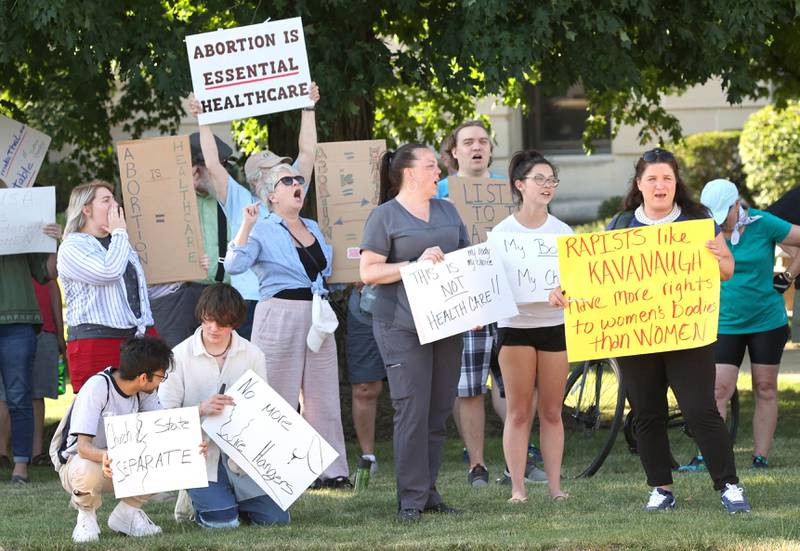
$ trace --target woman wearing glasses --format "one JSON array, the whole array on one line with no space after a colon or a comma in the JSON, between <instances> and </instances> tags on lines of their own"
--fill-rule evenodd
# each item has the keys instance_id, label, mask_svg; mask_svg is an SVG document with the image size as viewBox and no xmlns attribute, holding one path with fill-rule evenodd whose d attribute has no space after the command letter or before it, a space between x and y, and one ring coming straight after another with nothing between
<instances>
[{"instance_id":1,"label":"woman wearing glasses","mask_svg":"<svg viewBox=\"0 0 800 551\"><path fill-rule=\"evenodd\" d=\"M526 502L525 472L529 436L534 414L533 407L534 387L538 388L538 403L541 446L550 495L555 501L567 498L560 485L564 438L561 409L568 370L563 310L557 310L545 303L518 304L519 312L517 316L498 322L497 344L499 351L499 361L506 392L507 414L503 436L503 447L510 474L512 486L511 502ZM510 161L509 174L512 195L519 209L492 229L498 232L561 234L567 235L573 233L570 227L548 212L548 206L553 199L559 182L554 165L536 151L517 152Z\"/></svg>"},{"instance_id":2,"label":"woman wearing glasses","mask_svg":"<svg viewBox=\"0 0 800 551\"><path fill-rule=\"evenodd\" d=\"M243 223L228 249L223 267L234 276L252 268L259 281L260 301L256 307L251 340L265 353L270 386L295 407L302 401L302 415L338 453L338 457L320 476L319 484L324 487L350 488L340 410L338 369L336 343L332 334L317 339L307 338L312 327L312 303L314 295L327 296L324 279L331 274L333 249L326 242L316 221L299 217L305 198L305 180L290 165L281 163L270 169L255 187L256 194L269 210L268 216L261 217L259 202L243 208ZM314 327L313 337L321 333Z\"/></svg>"},{"instance_id":3,"label":"woman wearing glasses","mask_svg":"<svg viewBox=\"0 0 800 551\"><path fill-rule=\"evenodd\" d=\"M731 441L724 423L717 410L714 398L715 367L713 343L698 348L643 354L618 358L630 403L637 416L637 438L639 455L652 490L645 508L648 512L672 509L676 503L672 490L671 460L667 429L667 386L672 388L689 427L705 459L715 489L720 491L722 504L729 513L750 511L750 506L738 482ZM692 198L680 175L676 159L671 152L656 148L647 152L637 161L629 192L624 201L624 211L611 220L608 230L656 225L711 217L706 208ZM705 245L718 260L722 280L730 279L734 270L734 261L719 228L715 227L716 237ZM567 299L560 292L551 294L551 303L565 306Z\"/></svg>"}]
</instances>

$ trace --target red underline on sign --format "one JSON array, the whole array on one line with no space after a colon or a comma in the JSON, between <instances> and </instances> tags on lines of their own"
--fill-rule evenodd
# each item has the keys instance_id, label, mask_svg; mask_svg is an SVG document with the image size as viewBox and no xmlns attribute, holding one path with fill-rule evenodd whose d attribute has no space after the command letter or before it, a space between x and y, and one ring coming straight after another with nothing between
<instances>
[{"instance_id":1,"label":"red underline on sign","mask_svg":"<svg viewBox=\"0 0 800 551\"><path fill-rule=\"evenodd\" d=\"M204 88L207 90L213 90L228 87L252 83L273 79L299 75L299 70L294 72L255 79L231 83L208 87Z\"/></svg>"}]
</instances>

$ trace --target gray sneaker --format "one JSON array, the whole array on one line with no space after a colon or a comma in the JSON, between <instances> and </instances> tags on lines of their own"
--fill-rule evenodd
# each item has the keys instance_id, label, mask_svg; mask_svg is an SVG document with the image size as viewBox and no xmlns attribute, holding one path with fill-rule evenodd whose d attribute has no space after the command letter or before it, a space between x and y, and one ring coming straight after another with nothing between
<instances>
[{"instance_id":1,"label":"gray sneaker","mask_svg":"<svg viewBox=\"0 0 800 551\"><path fill-rule=\"evenodd\" d=\"M468 481L469 485L475 488L484 486L488 485L489 478L488 471L485 466L479 464L474 467L468 472Z\"/></svg>"},{"instance_id":2,"label":"gray sneaker","mask_svg":"<svg viewBox=\"0 0 800 551\"><path fill-rule=\"evenodd\" d=\"M529 462L526 466L525 479L525 483L547 483L547 478L546 473L533 462ZM503 471L503 476L497 480L497 484L507 485L511 484L510 474L507 468Z\"/></svg>"}]
</instances>

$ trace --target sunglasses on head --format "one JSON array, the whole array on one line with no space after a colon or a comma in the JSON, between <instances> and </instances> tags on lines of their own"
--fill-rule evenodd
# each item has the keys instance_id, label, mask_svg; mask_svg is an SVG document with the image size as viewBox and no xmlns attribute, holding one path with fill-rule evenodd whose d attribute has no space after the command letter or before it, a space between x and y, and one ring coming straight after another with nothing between
<instances>
[{"instance_id":1,"label":"sunglasses on head","mask_svg":"<svg viewBox=\"0 0 800 551\"><path fill-rule=\"evenodd\" d=\"M295 181L301 186L305 186L305 179L299 175L295 176L291 176L287 175L288 176L281 177L277 182L286 186L292 186Z\"/></svg>"},{"instance_id":2,"label":"sunglasses on head","mask_svg":"<svg viewBox=\"0 0 800 551\"><path fill-rule=\"evenodd\" d=\"M649 163L653 162L664 161L670 161L675 159L674 155L670 152L666 150L659 148L655 148L644 153L641 158L644 161Z\"/></svg>"}]
</instances>

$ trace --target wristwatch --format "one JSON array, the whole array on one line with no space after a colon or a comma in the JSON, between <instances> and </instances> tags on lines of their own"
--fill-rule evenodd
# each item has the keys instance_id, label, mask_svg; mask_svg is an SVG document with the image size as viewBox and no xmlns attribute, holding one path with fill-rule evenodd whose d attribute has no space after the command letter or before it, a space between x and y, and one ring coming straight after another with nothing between
<instances>
[{"instance_id":1,"label":"wristwatch","mask_svg":"<svg viewBox=\"0 0 800 551\"><path fill-rule=\"evenodd\" d=\"M793 275L790 271L787 270L782 274L787 280L790 283L794 281L797 275Z\"/></svg>"}]
</instances>

